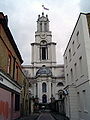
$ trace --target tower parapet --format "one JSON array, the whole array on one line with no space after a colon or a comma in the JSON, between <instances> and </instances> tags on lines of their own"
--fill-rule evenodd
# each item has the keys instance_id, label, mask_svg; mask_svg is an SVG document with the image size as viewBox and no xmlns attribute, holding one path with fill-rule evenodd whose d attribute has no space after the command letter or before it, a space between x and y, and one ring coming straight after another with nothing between
<instances>
[{"instance_id":1,"label":"tower parapet","mask_svg":"<svg viewBox=\"0 0 90 120\"><path fill-rule=\"evenodd\" d=\"M42 16L38 15L37 26L37 32L48 32L49 30L49 21L48 16L47 14L45 18L44 13L42 13Z\"/></svg>"}]
</instances>

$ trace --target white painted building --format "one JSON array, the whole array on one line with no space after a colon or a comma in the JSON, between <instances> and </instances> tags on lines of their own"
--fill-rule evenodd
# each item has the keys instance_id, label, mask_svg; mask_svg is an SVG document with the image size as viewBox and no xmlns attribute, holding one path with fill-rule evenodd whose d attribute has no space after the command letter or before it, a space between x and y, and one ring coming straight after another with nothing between
<instances>
[{"instance_id":1,"label":"white painted building","mask_svg":"<svg viewBox=\"0 0 90 120\"><path fill-rule=\"evenodd\" d=\"M69 120L90 120L90 13L88 14L80 13L82 14L80 14L74 29L67 46L66 49L64 53L64 59L65 75L65 79L66 83L65 90L68 91L68 94L65 100L66 111L66 115L71 119Z\"/></svg>"},{"instance_id":2,"label":"white painted building","mask_svg":"<svg viewBox=\"0 0 90 120\"><path fill-rule=\"evenodd\" d=\"M55 98L57 100L59 99L59 95L58 94L59 90L63 89L65 83L64 76L64 65L57 65L56 62L56 43L54 42L52 42L52 34L50 30L49 29L49 22L48 15L44 16L44 13L42 13L42 16L38 15L37 24L37 31L35 33L35 42L33 43L31 43L32 49L32 61L31 65L24 65L23 67L24 73L26 73L28 78L29 78L31 85L31 93L34 98L38 97L39 103L49 103L51 102L51 98Z\"/></svg>"}]
</instances>

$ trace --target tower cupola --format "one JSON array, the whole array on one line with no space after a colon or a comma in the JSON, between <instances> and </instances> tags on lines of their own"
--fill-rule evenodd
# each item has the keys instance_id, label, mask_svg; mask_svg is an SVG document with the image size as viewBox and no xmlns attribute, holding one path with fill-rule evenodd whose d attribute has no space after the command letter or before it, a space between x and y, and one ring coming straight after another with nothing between
<instances>
[{"instance_id":1,"label":"tower cupola","mask_svg":"<svg viewBox=\"0 0 90 120\"><path fill-rule=\"evenodd\" d=\"M37 32L48 32L49 30L49 22L48 15L44 16L44 13L42 13L42 16L38 15L37 26Z\"/></svg>"}]
</instances>

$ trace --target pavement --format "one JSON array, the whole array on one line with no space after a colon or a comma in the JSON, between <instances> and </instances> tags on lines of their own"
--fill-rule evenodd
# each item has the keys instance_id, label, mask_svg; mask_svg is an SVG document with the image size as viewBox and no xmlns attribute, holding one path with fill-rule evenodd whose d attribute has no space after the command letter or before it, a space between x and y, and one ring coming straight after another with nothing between
<instances>
[{"instance_id":1,"label":"pavement","mask_svg":"<svg viewBox=\"0 0 90 120\"><path fill-rule=\"evenodd\" d=\"M22 117L15 120L36 120L38 118L39 114L40 113L35 113L28 116L24 117Z\"/></svg>"},{"instance_id":2,"label":"pavement","mask_svg":"<svg viewBox=\"0 0 90 120\"><path fill-rule=\"evenodd\" d=\"M51 113L51 114L55 119L56 120L69 120L69 118L62 114L54 112Z\"/></svg>"},{"instance_id":3,"label":"pavement","mask_svg":"<svg viewBox=\"0 0 90 120\"><path fill-rule=\"evenodd\" d=\"M46 113L41 113L39 117L38 116L37 120L55 120L53 116L49 113L45 112Z\"/></svg>"},{"instance_id":4,"label":"pavement","mask_svg":"<svg viewBox=\"0 0 90 120\"><path fill-rule=\"evenodd\" d=\"M70 120L64 115L59 114L61 113L52 112L48 112L44 111L46 112L36 113L32 114L26 117L23 117L16 120Z\"/></svg>"}]
</instances>

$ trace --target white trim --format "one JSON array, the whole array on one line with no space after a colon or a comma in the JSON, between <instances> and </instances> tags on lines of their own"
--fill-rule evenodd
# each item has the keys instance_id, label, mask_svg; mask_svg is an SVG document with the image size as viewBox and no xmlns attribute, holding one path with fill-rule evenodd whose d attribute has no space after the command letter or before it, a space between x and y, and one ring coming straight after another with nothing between
<instances>
[{"instance_id":1,"label":"white trim","mask_svg":"<svg viewBox=\"0 0 90 120\"><path fill-rule=\"evenodd\" d=\"M12 80L5 75L1 72L0 73L0 83L5 86L19 93L20 93L21 87L18 85Z\"/></svg>"}]
</instances>

